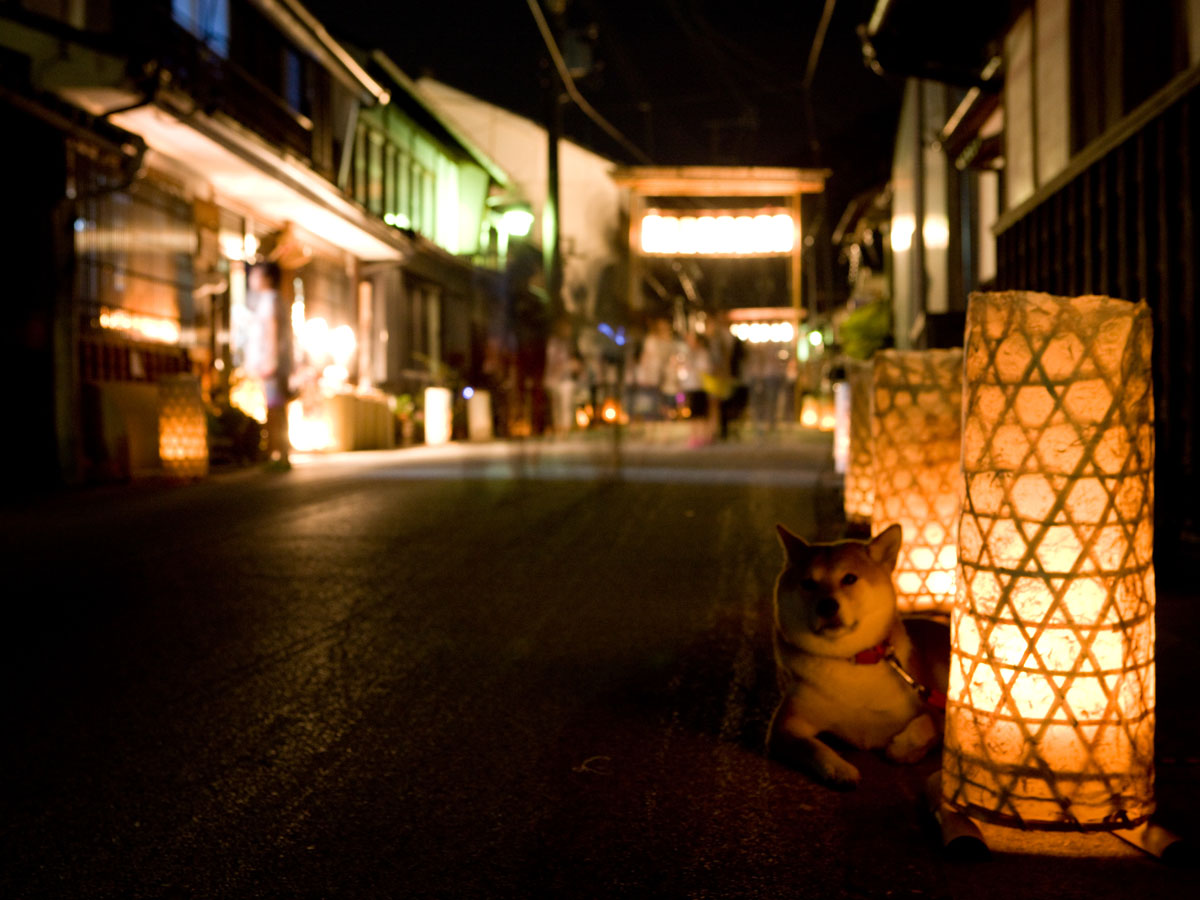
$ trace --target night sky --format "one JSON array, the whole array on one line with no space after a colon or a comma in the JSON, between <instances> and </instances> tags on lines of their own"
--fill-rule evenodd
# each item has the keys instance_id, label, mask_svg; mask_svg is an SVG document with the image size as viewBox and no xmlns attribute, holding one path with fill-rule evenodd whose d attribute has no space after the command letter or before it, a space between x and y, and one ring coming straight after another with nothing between
<instances>
[{"instance_id":1,"label":"night sky","mask_svg":"<svg viewBox=\"0 0 1200 900\"><path fill-rule=\"evenodd\" d=\"M791 4L690 0L569 0L566 31L590 36L593 70L576 82L586 99L656 165L716 164L821 167L834 170L827 187L827 216L835 222L844 206L858 192L888 180L901 80L874 74L863 65L856 27L868 20L875 0L838 0L811 87L811 125L803 85L810 49L825 2L806 0ZM348 0L305 0L334 36L360 47L380 46L412 78L428 75L530 118L543 121L546 108L544 70L548 57L526 0L441 0L380 16L381 6ZM639 161L572 106L564 115L566 136L618 162L635 163Z\"/></svg>"}]
</instances>

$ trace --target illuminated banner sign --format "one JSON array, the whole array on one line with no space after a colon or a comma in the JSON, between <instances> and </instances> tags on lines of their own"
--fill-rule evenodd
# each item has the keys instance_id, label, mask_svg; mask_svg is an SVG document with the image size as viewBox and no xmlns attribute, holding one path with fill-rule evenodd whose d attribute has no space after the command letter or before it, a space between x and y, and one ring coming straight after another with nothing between
<instances>
[{"instance_id":1,"label":"illuminated banner sign","mask_svg":"<svg viewBox=\"0 0 1200 900\"><path fill-rule=\"evenodd\" d=\"M772 210L699 212L682 215L677 211L652 210L641 221L641 251L649 255L688 255L711 256L778 255L791 253L796 245L797 226L790 213Z\"/></svg>"}]
</instances>

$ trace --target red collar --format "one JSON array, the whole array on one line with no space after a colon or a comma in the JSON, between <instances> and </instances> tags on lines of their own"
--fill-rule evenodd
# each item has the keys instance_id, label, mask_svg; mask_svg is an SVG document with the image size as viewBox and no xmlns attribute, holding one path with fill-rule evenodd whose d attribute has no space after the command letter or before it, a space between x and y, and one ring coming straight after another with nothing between
<instances>
[{"instance_id":1,"label":"red collar","mask_svg":"<svg viewBox=\"0 0 1200 900\"><path fill-rule=\"evenodd\" d=\"M886 659L891 650L889 642L886 640L870 648L860 651L850 658L855 664L864 665L876 664Z\"/></svg>"},{"instance_id":2,"label":"red collar","mask_svg":"<svg viewBox=\"0 0 1200 900\"><path fill-rule=\"evenodd\" d=\"M886 660L901 677L907 683L915 690L924 702L939 709L945 709L946 703L946 695L940 691L917 682L903 667L895 656L889 642L885 640L877 645L859 652L849 659L857 665L872 665Z\"/></svg>"}]
</instances>

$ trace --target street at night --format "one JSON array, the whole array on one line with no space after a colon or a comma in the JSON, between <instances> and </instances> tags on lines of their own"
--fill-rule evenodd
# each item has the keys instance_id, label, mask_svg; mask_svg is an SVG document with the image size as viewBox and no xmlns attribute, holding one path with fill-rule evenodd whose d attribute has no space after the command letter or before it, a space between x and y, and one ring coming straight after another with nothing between
<instances>
[{"instance_id":1,"label":"street at night","mask_svg":"<svg viewBox=\"0 0 1200 900\"><path fill-rule=\"evenodd\" d=\"M7 385L0 516L5 618L0 900L343 898L890 898L1086 900L1193 897L1200 802L1200 514L1200 351L1200 0L815 0L794 4L664 0L534 0L384 4L336 0L4 0L0 9L0 168L7 176L0 361Z\"/></svg>"},{"instance_id":2,"label":"street at night","mask_svg":"<svg viewBox=\"0 0 1200 900\"><path fill-rule=\"evenodd\" d=\"M1060 856L1054 836L1038 836L1039 855L1021 854L1023 836L995 845L991 862L948 862L922 808L922 786L938 759L903 768L863 751L852 756L864 779L857 791L837 794L764 757L762 742L777 693L770 643L770 592L780 561L775 522L816 538L838 536L840 492L825 434L804 431L689 450L676 438L624 440L617 455L607 437L301 457L289 473L242 469L183 485L150 482L71 492L3 511L8 685L1 892L5 897L1056 897L1181 896L1193 877L1104 834L1081 840L1092 858ZM1159 807L1184 814L1196 798L1194 702L1173 688L1195 643L1195 611L1160 600Z\"/></svg>"}]
</instances>

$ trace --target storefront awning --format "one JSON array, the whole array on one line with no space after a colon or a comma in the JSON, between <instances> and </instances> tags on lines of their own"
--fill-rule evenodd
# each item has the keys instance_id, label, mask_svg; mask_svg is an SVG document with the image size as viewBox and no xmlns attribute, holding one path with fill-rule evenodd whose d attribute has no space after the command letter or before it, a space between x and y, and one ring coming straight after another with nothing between
<instances>
[{"instance_id":1,"label":"storefront awning","mask_svg":"<svg viewBox=\"0 0 1200 900\"><path fill-rule=\"evenodd\" d=\"M334 186L303 165L284 156L233 125L198 112L191 113L185 121L157 105L146 105L111 115L111 122L142 137L150 148L196 172L198 176L212 184L218 195L278 223L290 222L365 261L401 261L408 255L409 241L403 234L373 219L343 197Z\"/></svg>"}]
</instances>

